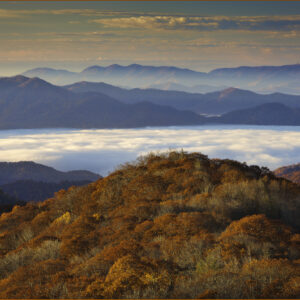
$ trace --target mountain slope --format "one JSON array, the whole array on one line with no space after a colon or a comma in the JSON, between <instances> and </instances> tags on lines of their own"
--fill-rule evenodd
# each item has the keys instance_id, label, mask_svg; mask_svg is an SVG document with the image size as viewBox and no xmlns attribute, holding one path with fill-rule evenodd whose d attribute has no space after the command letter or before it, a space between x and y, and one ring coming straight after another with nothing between
<instances>
[{"instance_id":1,"label":"mountain slope","mask_svg":"<svg viewBox=\"0 0 300 300\"><path fill-rule=\"evenodd\" d=\"M20 162L0 162L0 185L6 184L21 180L30 180L37 181L58 183L64 181L94 181L100 178L101 176L97 174L93 173L89 171L80 171L82 170L65 172L59 171L51 167L29 161L22 161Z\"/></svg>"},{"instance_id":2,"label":"mountain slope","mask_svg":"<svg viewBox=\"0 0 300 300\"><path fill-rule=\"evenodd\" d=\"M4 78L0 79L0 129L25 128L55 128L59 127L78 128L110 128L171 125L181 125L202 124L204 119L201 117L191 112L178 111L172 108L158 106L150 103L143 103L128 105L120 102L108 96L101 93L74 93L63 88L55 86L37 78L31 79L21 76L10 78Z\"/></svg>"},{"instance_id":3,"label":"mountain slope","mask_svg":"<svg viewBox=\"0 0 300 300\"><path fill-rule=\"evenodd\" d=\"M277 176L285 178L297 183L300 184L300 163L292 165L282 167L275 170L274 169L274 174Z\"/></svg>"},{"instance_id":4,"label":"mountain slope","mask_svg":"<svg viewBox=\"0 0 300 300\"><path fill-rule=\"evenodd\" d=\"M300 253L299 234L300 187L284 179L277 178L265 168L251 166L228 160L211 160L199 153L171 152L157 156L152 154L141 158L134 164L127 164L107 177L87 186L59 192L51 199L37 205L28 203L25 207L15 207L13 211L0 217L0 298L183 298L297 298L300 286L296 284L300 273L299 264Z\"/></svg>"},{"instance_id":5,"label":"mountain slope","mask_svg":"<svg viewBox=\"0 0 300 300\"><path fill-rule=\"evenodd\" d=\"M27 202L36 201L42 201L52 196L56 192L62 189L66 189L72 186L82 186L101 178L101 176L92 172L83 170L64 172L59 171L53 168L40 164L28 161L23 161L21 162L0 162L0 191L6 193L0 195L0 212L6 211L10 211L14 205L19 204L23 205Z\"/></svg>"},{"instance_id":6,"label":"mountain slope","mask_svg":"<svg viewBox=\"0 0 300 300\"><path fill-rule=\"evenodd\" d=\"M214 119L218 122L229 124L240 124L263 125L300 125L300 108L291 108L285 105L278 103L268 103L256 107L242 110L238 110L227 113L218 118Z\"/></svg>"},{"instance_id":7,"label":"mountain slope","mask_svg":"<svg viewBox=\"0 0 300 300\"><path fill-rule=\"evenodd\" d=\"M84 180L66 181L66 180L59 182L51 182L28 180L18 180L13 182L1 185L0 188L8 195L15 198L25 202L29 202L34 201L34 202L43 201L53 196L57 192L63 189L67 189L73 186L81 186L86 185L90 183L95 180Z\"/></svg>"},{"instance_id":8,"label":"mountain slope","mask_svg":"<svg viewBox=\"0 0 300 300\"><path fill-rule=\"evenodd\" d=\"M159 83L145 86L144 88L156 89L172 91L180 91L190 93L206 93L218 91L223 90L227 88L226 86L213 86L206 84L200 84L191 86L187 86L174 82L162 82L164 83Z\"/></svg>"},{"instance_id":9,"label":"mountain slope","mask_svg":"<svg viewBox=\"0 0 300 300\"><path fill-rule=\"evenodd\" d=\"M0 190L0 215L4 212L8 212L12 210L12 208L16 205L24 205L27 204L16 197L10 195L6 193L1 189Z\"/></svg>"}]
</instances>

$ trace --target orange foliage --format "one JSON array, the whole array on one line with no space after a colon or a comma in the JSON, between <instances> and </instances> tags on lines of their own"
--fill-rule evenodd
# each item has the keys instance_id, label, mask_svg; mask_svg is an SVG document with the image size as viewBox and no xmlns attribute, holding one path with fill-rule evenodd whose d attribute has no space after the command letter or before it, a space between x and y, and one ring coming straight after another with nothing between
<instances>
[{"instance_id":1,"label":"orange foliage","mask_svg":"<svg viewBox=\"0 0 300 300\"><path fill-rule=\"evenodd\" d=\"M290 240L291 236L291 229L287 226L276 220L271 220L267 218L263 215L253 215L251 216L245 217L238 221L233 221L221 235L220 240L231 238L237 235L245 234L263 241L275 242L282 241L286 242Z\"/></svg>"},{"instance_id":2,"label":"orange foliage","mask_svg":"<svg viewBox=\"0 0 300 300\"><path fill-rule=\"evenodd\" d=\"M277 179L266 170L227 160L210 160L200 153L172 152L160 155L150 154L122 167L110 175L87 186L57 192L53 198L41 203L17 207L12 212L0 215L0 298L203 298L259 298L263 297L294 298L299 295L300 226L299 219L300 187L283 179Z\"/></svg>"}]
</instances>

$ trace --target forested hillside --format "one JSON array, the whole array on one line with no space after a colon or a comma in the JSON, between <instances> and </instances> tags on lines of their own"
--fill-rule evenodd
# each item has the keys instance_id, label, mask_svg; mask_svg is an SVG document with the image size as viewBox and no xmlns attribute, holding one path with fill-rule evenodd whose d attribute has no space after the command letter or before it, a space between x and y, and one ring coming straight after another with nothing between
<instances>
[{"instance_id":1,"label":"forested hillside","mask_svg":"<svg viewBox=\"0 0 300 300\"><path fill-rule=\"evenodd\" d=\"M210 159L199 153L170 152L162 155L149 154L133 163L124 165L108 176L86 186L74 188L56 193L54 197L38 204L28 204L22 207L15 207L12 212L0 215L0 298L297 298L300 294L300 231L300 186L284 179L275 177L268 169L244 164L229 160Z\"/></svg>"}]
</instances>

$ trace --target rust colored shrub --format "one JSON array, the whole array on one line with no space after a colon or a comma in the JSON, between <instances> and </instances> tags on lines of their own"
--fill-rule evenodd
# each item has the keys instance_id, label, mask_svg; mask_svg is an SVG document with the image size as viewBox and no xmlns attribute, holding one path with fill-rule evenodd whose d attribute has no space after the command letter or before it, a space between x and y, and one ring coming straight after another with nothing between
<instances>
[{"instance_id":1,"label":"rust colored shrub","mask_svg":"<svg viewBox=\"0 0 300 300\"><path fill-rule=\"evenodd\" d=\"M95 295L102 298L118 298L124 295L139 295L139 297L148 297L153 298L157 297L161 298L167 295L168 290L172 283L170 275L167 270L160 266L155 264L154 265L150 262L143 261L133 256L129 255L121 258L116 261L109 271L108 275L106 277L104 282L98 280L94 282L89 286L88 286L86 291L88 296Z\"/></svg>"},{"instance_id":2,"label":"rust colored shrub","mask_svg":"<svg viewBox=\"0 0 300 300\"><path fill-rule=\"evenodd\" d=\"M69 257L82 254L91 248L97 245L98 238L98 234L94 235L95 226L94 222L95 222L94 218L84 216L80 216L62 232L62 239L61 254L64 256Z\"/></svg>"},{"instance_id":3,"label":"rust colored shrub","mask_svg":"<svg viewBox=\"0 0 300 300\"><path fill-rule=\"evenodd\" d=\"M251 236L263 241L276 242L280 241L285 242L289 241L291 238L291 229L277 220L273 220L269 219L264 215L254 215L245 217L238 221L233 221L221 235L220 238L222 240L232 238L237 235L243 234Z\"/></svg>"},{"instance_id":4,"label":"rust colored shrub","mask_svg":"<svg viewBox=\"0 0 300 300\"><path fill-rule=\"evenodd\" d=\"M124 165L110 175L87 186L59 192L45 202L14 208L12 212L0 215L0 298L207 298L296 298L299 294L299 274L300 242L299 235L300 187L283 179L277 179L266 169L227 160L210 160L202 154L171 151L160 155L153 153L139 159L133 163Z\"/></svg>"},{"instance_id":5,"label":"rust colored shrub","mask_svg":"<svg viewBox=\"0 0 300 300\"><path fill-rule=\"evenodd\" d=\"M251 298L264 297L268 294L268 298L280 298L284 297L282 286L288 281L295 276L299 276L300 268L294 265L286 259L274 259L270 260L254 260L244 265L241 274L242 277L246 279L249 283L247 291L247 296Z\"/></svg>"}]
</instances>

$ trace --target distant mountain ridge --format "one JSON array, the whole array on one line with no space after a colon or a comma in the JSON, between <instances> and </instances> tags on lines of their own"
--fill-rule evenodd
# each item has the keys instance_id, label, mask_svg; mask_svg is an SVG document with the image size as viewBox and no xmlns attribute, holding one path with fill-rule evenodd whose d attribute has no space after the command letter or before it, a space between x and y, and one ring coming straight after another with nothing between
<instances>
[{"instance_id":1,"label":"distant mountain ridge","mask_svg":"<svg viewBox=\"0 0 300 300\"><path fill-rule=\"evenodd\" d=\"M298 83L300 79L300 64L277 66L244 66L233 68L218 68L207 73L169 66L146 66L135 64L124 66L115 64L106 67L100 66L90 66L80 72L72 72L65 70L57 70L49 68L38 68L26 71L22 74L28 77L39 77L55 84L62 85L71 84L80 81L104 82L110 84L126 86L133 88L149 87L169 83L177 84L177 87L184 91L193 92L193 86L234 86L241 89L247 89L252 91L265 93L280 92L294 94L300 94L300 88ZM190 87L189 91L186 87Z\"/></svg>"},{"instance_id":2,"label":"distant mountain ridge","mask_svg":"<svg viewBox=\"0 0 300 300\"><path fill-rule=\"evenodd\" d=\"M64 88L56 86L38 78L29 78L22 76L6 78L0 78L0 129L27 128L118 128L154 126L183 125L203 124L204 120L201 116L189 111L179 111L173 108L164 106L159 106L152 103L140 103L129 105L116 100L111 97L99 92L74 93Z\"/></svg>"},{"instance_id":3,"label":"distant mountain ridge","mask_svg":"<svg viewBox=\"0 0 300 300\"><path fill-rule=\"evenodd\" d=\"M30 180L17 180L17 181L10 183L5 184L0 186L0 187L6 194L19 200L25 202L35 202L42 201L46 199L51 198L57 192L64 189L65 190L72 186L81 186L86 185L92 182L94 180L78 180L72 181L50 182Z\"/></svg>"},{"instance_id":4,"label":"distant mountain ridge","mask_svg":"<svg viewBox=\"0 0 300 300\"><path fill-rule=\"evenodd\" d=\"M59 171L51 167L30 161L22 161L18 162L0 162L0 212L4 210L10 210L14 204L36 201L41 201L51 197L57 192L62 189L67 189L71 186L82 186L102 178L101 175L85 170L78 170L65 172Z\"/></svg>"},{"instance_id":5,"label":"distant mountain ridge","mask_svg":"<svg viewBox=\"0 0 300 300\"><path fill-rule=\"evenodd\" d=\"M220 117L214 119L218 122L230 124L238 124L261 125L289 125L291 126L296 125L300 125L300 108L291 108L283 104L279 103L266 103L261 105L251 108L240 110L233 111L225 114Z\"/></svg>"},{"instance_id":6,"label":"distant mountain ridge","mask_svg":"<svg viewBox=\"0 0 300 300\"><path fill-rule=\"evenodd\" d=\"M145 101L154 103L160 105L166 105L181 110L189 110L201 114L223 114L235 110L248 108L267 103L278 102L293 107L300 107L300 96L283 94L277 93L265 95L235 88L228 88L220 91L203 94L153 89L126 89L107 84L102 82L98 83L90 82L78 82L74 84L65 86L65 88L73 92L100 92L120 101L131 104Z\"/></svg>"},{"instance_id":7,"label":"distant mountain ridge","mask_svg":"<svg viewBox=\"0 0 300 300\"><path fill-rule=\"evenodd\" d=\"M224 74L228 74L230 73L235 75L236 76L240 76L243 74L253 75L260 74L260 75L264 74L268 74L273 76L277 76L280 74L289 74L293 73L296 74L300 73L300 64L294 64L292 65L270 66L241 66L233 68L218 68L209 72L209 74L214 75L222 76Z\"/></svg>"},{"instance_id":8,"label":"distant mountain ridge","mask_svg":"<svg viewBox=\"0 0 300 300\"><path fill-rule=\"evenodd\" d=\"M22 180L30 180L43 182L47 182L58 183L64 181L94 181L102 177L101 176L92 172L83 170L70 171L66 172L59 171L51 167L40 164L30 161L22 161L18 162L0 162L0 185L7 184L17 181Z\"/></svg>"},{"instance_id":9,"label":"distant mountain ridge","mask_svg":"<svg viewBox=\"0 0 300 300\"><path fill-rule=\"evenodd\" d=\"M183 80L186 78L197 78L206 74L204 73L170 66L144 66L137 64L132 64L127 66L123 66L116 64L105 67L95 65L86 68L80 72L70 72L66 70L59 70L48 68L38 68L27 71L21 74L27 77L39 77L57 84L61 83L62 84L75 83L73 82L82 80L93 81L105 81L109 83L117 83L123 80L123 85L131 85L131 80L125 80L130 77L135 80L135 84L143 84L146 80L151 83L155 77L155 82L163 81L175 78Z\"/></svg>"},{"instance_id":10,"label":"distant mountain ridge","mask_svg":"<svg viewBox=\"0 0 300 300\"><path fill-rule=\"evenodd\" d=\"M282 94L278 93L265 95L235 88L228 88L221 91L203 94L174 91L166 91L155 89L125 89L104 83L80 82L62 87L56 86L38 78L28 78L20 76L0 79L0 129L37 128L133 128L150 126L197 125L216 123L237 124L300 125L300 119L297 112L300 107L300 96ZM248 110L246 118L242 118L234 111ZM282 104L282 111L276 105L271 109L272 103ZM223 116L216 118L207 117L207 115L216 116Z\"/></svg>"}]
</instances>

